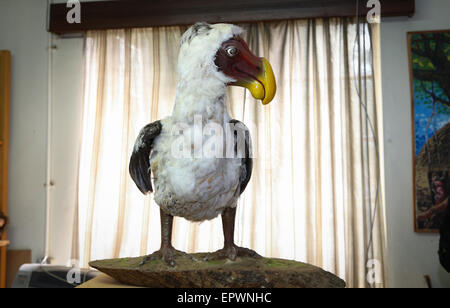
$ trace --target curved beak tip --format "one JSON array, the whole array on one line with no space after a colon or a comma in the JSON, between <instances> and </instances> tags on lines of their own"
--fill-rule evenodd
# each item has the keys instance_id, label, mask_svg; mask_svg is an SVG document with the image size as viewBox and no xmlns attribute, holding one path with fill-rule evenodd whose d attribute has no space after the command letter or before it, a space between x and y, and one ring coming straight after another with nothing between
<instances>
[{"instance_id":1,"label":"curved beak tip","mask_svg":"<svg viewBox=\"0 0 450 308\"><path fill-rule=\"evenodd\" d=\"M258 79L260 81L263 83L264 91L264 96L262 99L262 104L265 105L269 104L273 99L275 96L277 87L275 77L271 66L267 59L263 58L263 69L261 74Z\"/></svg>"},{"instance_id":2,"label":"curved beak tip","mask_svg":"<svg viewBox=\"0 0 450 308\"><path fill-rule=\"evenodd\" d=\"M276 89L277 89L275 77L271 66L267 59L263 58L261 60L261 68L259 73L251 80L236 81L234 85L242 86L248 89L254 98L261 101L263 105L269 104L273 99L276 93Z\"/></svg>"}]
</instances>

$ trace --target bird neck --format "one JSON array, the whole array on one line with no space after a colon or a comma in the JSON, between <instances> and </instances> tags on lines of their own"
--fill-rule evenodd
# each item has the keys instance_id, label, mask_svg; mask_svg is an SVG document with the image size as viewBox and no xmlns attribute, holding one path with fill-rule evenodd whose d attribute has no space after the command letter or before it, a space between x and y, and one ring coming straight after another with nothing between
<instances>
[{"instance_id":1,"label":"bird neck","mask_svg":"<svg viewBox=\"0 0 450 308\"><path fill-rule=\"evenodd\" d=\"M193 78L189 79L181 79L178 83L175 104L172 115L172 119L175 121L190 124L194 123L194 118L201 116L204 123L211 121L220 123L222 124L230 120L226 104L226 84L222 81L212 78L197 79Z\"/></svg>"}]
</instances>

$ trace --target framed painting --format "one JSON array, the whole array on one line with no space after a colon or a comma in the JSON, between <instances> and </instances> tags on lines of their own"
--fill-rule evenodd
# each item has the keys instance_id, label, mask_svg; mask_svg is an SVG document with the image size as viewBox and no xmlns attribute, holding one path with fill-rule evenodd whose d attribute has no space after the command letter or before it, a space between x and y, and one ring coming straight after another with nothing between
<instances>
[{"instance_id":1,"label":"framed painting","mask_svg":"<svg viewBox=\"0 0 450 308\"><path fill-rule=\"evenodd\" d=\"M414 224L416 232L438 232L446 209L449 205L450 187L450 57L450 30L440 31L414 32L408 33L412 106L412 119L414 187Z\"/></svg>"}]
</instances>

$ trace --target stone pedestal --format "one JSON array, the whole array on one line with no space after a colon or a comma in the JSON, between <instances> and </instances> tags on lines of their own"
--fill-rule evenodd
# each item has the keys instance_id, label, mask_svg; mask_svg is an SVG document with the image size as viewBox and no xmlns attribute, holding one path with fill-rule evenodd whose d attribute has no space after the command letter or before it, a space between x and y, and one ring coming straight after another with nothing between
<instances>
[{"instance_id":1,"label":"stone pedestal","mask_svg":"<svg viewBox=\"0 0 450 308\"><path fill-rule=\"evenodd\" d=\"M128 285L162 288L258 288L262 287L269 288L345 288L345 282L336 276L317 267L299 262L287 260L263 258L259 259L249 258L238 258L234 262L229 260L207 261L202 261L206 254L193 254L195 261L188 258L177 258L175 267L170 267L160 260L156 260L139 267L139 264L144 257L103 260L90 262L90 266L112 277L121 283Z\"/></svg>"}]
</instances>

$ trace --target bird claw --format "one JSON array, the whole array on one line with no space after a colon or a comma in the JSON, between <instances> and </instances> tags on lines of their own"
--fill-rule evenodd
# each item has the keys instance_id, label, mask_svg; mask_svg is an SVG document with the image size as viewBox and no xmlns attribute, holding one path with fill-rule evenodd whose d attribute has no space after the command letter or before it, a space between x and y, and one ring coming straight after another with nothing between
<instances>
[{"instance_id":1,"label":"bird claw","mask_svg":"<svg viewBox=\"0 0 450 308\"><path fill-rule=\"evenodd\" d=\"M231 261L235 261L237 257L247 257L254 258L258 259L263 257L258 254L258 253L250 249L233 245L234 246L225 247L213 253L209 253L208 255L204 257L203 261L210 261L226 259L227 258L231 260Z\"/></svg>"},{"instance_id":2,"label":"bird claw","mask_svg":"<svg viewBox=\"0 0 450 308\"><path fill-rule=\"evenodd\" d=\"M175 267L176 265L175 261L173 260L176 258L182 257L186 257L194 261L198 261L192 256L184 252L177 250L176 249L172 247L167 247L169 248L161 248L160 250L156 251L153 253L144 257L143 260L139 263L139 267L144 265L155 260L163 260L167 265L171 267Z\"/></svg>"}]
</instances>

